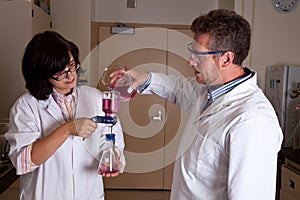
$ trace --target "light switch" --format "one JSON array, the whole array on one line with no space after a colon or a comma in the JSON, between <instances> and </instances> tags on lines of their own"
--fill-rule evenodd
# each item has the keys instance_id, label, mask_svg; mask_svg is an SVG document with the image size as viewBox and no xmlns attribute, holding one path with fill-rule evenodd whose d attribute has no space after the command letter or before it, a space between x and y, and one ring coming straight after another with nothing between
<instances>
[{"instance_id":1,"label":"light switch","mask_svg":"<svg viewBox=\"0 0 300 200\"><path fill-rule=\"evenodd\" d=\"M127 0L127 8L136 8L137 2L137 0Z\"/></svg>"}]
</instances>

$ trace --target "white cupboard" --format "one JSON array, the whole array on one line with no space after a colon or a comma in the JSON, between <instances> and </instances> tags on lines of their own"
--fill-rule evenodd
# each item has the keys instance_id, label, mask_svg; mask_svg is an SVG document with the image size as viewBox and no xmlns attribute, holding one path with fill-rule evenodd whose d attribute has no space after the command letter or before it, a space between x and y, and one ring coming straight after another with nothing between
<instances>
[{"instance_id":1,"label":"white cupboard","mask_svg":"<svg viewBox=\"0 0 300 200\"><path fill-rule=\"evenodd\" d=\"M287 158L285 163L281 168L281 181L280 196L280 200L296 200L300 199L300 165L288 159Z\"/></svg>"}]
</instances>

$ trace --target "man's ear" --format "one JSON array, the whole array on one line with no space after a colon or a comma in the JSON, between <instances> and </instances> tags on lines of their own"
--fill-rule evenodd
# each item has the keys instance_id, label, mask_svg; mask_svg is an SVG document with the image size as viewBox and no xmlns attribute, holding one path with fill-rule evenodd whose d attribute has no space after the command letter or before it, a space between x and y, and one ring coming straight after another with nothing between
<instances>
[{"instance_id":1,"label":"man's ear","mask_svg":"<svg viewBox=\"0 0 300 200\"><path fill-rule=\"evenodd\" d=\"M234 59L234 53L230 51L227 51L220 57L220 61L222 65L223 66L225 67L232 64Z\"/></svg>"}]
</instances>

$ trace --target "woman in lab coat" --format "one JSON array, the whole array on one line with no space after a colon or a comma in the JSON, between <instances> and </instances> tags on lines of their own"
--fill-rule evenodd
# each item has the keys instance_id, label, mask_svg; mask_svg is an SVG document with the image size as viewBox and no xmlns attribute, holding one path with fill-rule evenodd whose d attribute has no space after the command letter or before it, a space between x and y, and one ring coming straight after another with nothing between
<instances>
[{"instance_id":1,"label":"woman in lab coat","mask_svg":"<svg viewBox=\"0 0 300 200\"><path fill-rule=\"evenodd\" d=\"M133 87L140 88L139 92L145 94L156 94L174 103L190 113L180 144L174 168L171 200L275 200L277 160L277 155L280 149L283 135L276 115L272 106L258 86L256 73L250 69L241 65L247 55L250 47L250 25L244 18L233 11L220 9L214 10L195 19L192 25L192 30L194 34L194 41L187 46L191 54L188 61L195 73L195 77L188 79L157 73L148 73L132 69L127 72L134 78Z\"/></svg>"},{"instance_id":2,"label":"woman in lab coat","mask_svg":"<svg viewBox=\"0 0 300 200\"><path fill-rule=\"evenodd\" d=\"M20 97L11 108L10 117L10 127L5 136L10 144L10 151L9 155L18 175L20 175L20 199L31 200L68 200L83 199L95 200L104 199L102 176L97 173L99 154L99 148L104 142L104 135L107 131L105 125L96 123L90 118L99 115L103 117L101 91L87 86L76 86L77 74L80 67L79 56L79 51L76 45L55 32L47 31L34 36L27 46L22 60L22 70L28 92ZM119 151L123 166L125 164L122 153L124 144L121 127L119 121L113 128L116 135L116 145ZM115 176L120 173L104 174L103 176Z\"/></svg>"}]
</instances>

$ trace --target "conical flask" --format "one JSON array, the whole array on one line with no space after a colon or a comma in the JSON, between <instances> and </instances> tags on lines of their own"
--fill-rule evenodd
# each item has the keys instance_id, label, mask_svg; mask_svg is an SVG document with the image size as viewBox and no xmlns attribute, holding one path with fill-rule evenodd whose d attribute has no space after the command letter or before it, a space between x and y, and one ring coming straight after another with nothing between
<instances>
[{"instance_id":1,"label":"conical flask","mask_svg":"<svg viewBox=\"0 0 300 200\"><path fill-rule=\"evenodd\" d=\"M114 142L115 142L115 134L106 134L106 142L108 143L105 149L103 150L101 158L99 163L98 170L98 174L110 174L117 173L120 169L120 162L118 156L118 154L116 150Z\"/></svg>"},{"instance_id":2,"label":"conical flask","mask_svg":"<svg viewBox=\"0 0 300 200\"><path fill-rule=\"evenodd\" d=\"M120 94L120 101L128 101L136 95L137 91L137 90L132 88L133 79L132 78L127 72L127 70L122 64L118 63L117 64L113 63L113 64L107 67L104 71L100 79L103 85L107 87L107 89L121 93ZM111 74L113 73L115 74L113 83L112 81Z\"/></svg>"}]
</instances>

